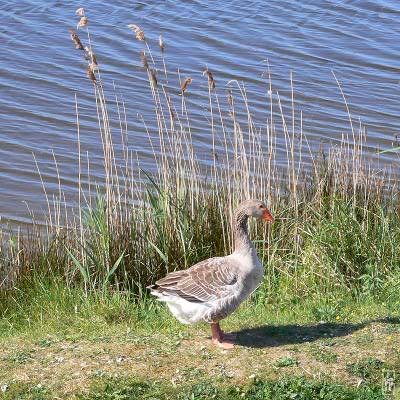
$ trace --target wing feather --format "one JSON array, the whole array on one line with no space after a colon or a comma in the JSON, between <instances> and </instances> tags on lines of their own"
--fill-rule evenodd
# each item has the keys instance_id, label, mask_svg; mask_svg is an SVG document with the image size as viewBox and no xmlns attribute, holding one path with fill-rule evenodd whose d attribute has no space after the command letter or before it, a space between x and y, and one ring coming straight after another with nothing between
<instances>
[{"instance_id":1,"label":"wing feather","mask_svg":"<svg viewBox=\"0 0 400 400\"><path fill-rule=\"evenodd\" d=\"M216 257L201 262L193 266L187 270L177 271L170 273L163 278L157 281L155 285L150 286L150 289L162 293L176 295L190 302L203 303L223 298L229 295L232 291L233 286L237 281L236 270L235 265L229 262L223 257Z\"/></svg>"}]
</instances>

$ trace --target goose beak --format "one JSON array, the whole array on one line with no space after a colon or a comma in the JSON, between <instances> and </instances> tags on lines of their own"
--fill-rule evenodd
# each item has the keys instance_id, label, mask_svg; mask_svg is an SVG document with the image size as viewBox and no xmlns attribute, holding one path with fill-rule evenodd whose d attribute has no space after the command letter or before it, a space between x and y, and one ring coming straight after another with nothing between
<instances>
[{"instance_id":1,"label":"goose beak","mask_svg":"<svg viewBox=\"0 0 400 400\"><path fill-rule=\"evenodd\" d=\"M268 221L272 223L273 221L274 223L274 219L272 215L268 209L265 209L263 213L262 219Z\"/></svg>"}]
</instances>

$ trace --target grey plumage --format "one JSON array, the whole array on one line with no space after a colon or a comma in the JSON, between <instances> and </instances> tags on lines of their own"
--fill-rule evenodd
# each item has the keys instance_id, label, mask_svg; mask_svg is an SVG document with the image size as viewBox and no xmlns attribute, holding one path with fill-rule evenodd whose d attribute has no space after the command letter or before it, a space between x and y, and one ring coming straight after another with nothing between
<instances>
[{"instance_id":1,"label":"grey plumage","mask_svg":"<svg viewBox=\"0 0 400 400\"><path fill-rule=\"evenodd\" d=\"M263 269L247 231L248 216L272 220L272 216L262 202L250 200L242 203L234 213L232 224L235 240L235 251L228 256L211 258L196 264L186 270L172 272L149 287L153 295L157 296L160 300L166 302L171 311L182 323L194 323L202 320L208 322L217 322L229 315L257 288L262 279Z\"/></svg>"}]
</instances>

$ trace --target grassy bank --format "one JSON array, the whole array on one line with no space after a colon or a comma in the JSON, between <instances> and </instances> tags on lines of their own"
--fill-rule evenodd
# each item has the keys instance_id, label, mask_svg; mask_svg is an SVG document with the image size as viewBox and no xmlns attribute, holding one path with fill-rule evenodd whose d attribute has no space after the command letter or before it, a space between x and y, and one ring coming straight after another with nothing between
<instances>
[{"instance_id":1,"label":"grassy bank","mask_svg":"<svg viewBox=\"0 0 400 400\"><path fill-rule=\"evenodd\" d=\"M372 299L341 298L330 302L309 298L286 304L279 299L269 304L260 301L256 296L247 301L238 311L224 322L224 328L237 333L237 347L232 351L223 351L211 345L208 325L184 326L171 317L163 306L150 300L134 304L127 294L92 293L85 297L82 290L66 288L53 282L31 290L18 312L2 319L0 342L0 384L7 389L2 394L4 399L52 399L56 398L85 399L207 399L211 398L222 399L289 399L293 397L303 399L383 399L382 384L385 370L400 372L400 316L397 304L377 302Z\"/></svg>"},{"instance_id":2,"label":"grassy bank","mask_svg":"<svg viewBox=\"0 0 400 400\"><path fill-rule=\"evenodd\" d=\"M202 109L206 109L212 157L205 160L194 143L190 107L191 81L167 70L168 60L165 44L152 52L141 28L133 26L141 53L142 68L135 64L135 71L149 77L149 97L154 103L154 125L146 126L149 147L154 153L154 172L145 171L129 143L136 138L129 131L122 98L108 95L106 83L102 81L85 19L81 26L87 30L88 51L73 33L77 55L85 55L93 88L103 152L104 180L95 183L90 175L91 163L83 148L77 101L77 172L78 191L77 208L67 208L60 173L58 191L51 194L39 171L48 210L45 227L34 222L27 231L1 235L0 272L0 382L5 385L4 398L82 398L86 399L171 398L193 399L220 398L267 398L380 399L383 395L380 387L384 369L399 370L400 203L397 177L373 167L364 148L367 139L365 130L354 123L345 99L343 105L349 115L349 129L339 142L317 151L304 132L302 111L296 109L293 84L285 101L273 87L269 69L266 73L266 116L255 122L245 88L238 80L221 85L209 69L195 78L205 80ZM145 287L167 272L185 268L205 258L229 253L233 242L230 222L235 206L245 198L265 199L277 221L271 226L251 224L251 233L266 271L263 283L250 300L225 323L228 330L238 331L238 348L228 354L208 346L207 327L183 327L170 317L164 308L149 298Z\"/></svg>"}]
</instances>

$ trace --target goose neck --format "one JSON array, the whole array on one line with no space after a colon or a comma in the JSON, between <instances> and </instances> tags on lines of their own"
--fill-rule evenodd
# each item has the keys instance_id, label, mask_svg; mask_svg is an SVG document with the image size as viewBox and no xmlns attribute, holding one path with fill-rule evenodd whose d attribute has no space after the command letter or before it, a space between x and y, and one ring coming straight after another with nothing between
<instances>
[{"instance_id":1,"label":"goose neck","mask_svg":"<svg viewBox=\"0 0 400 400\"><path fill-rule=\"evenodd\" d=\"M251 250L253 246L248 234L248 216L240 209L235 212L232 225L234 238L234 252L245 252Z\"/></svg>"}]
</instances>

